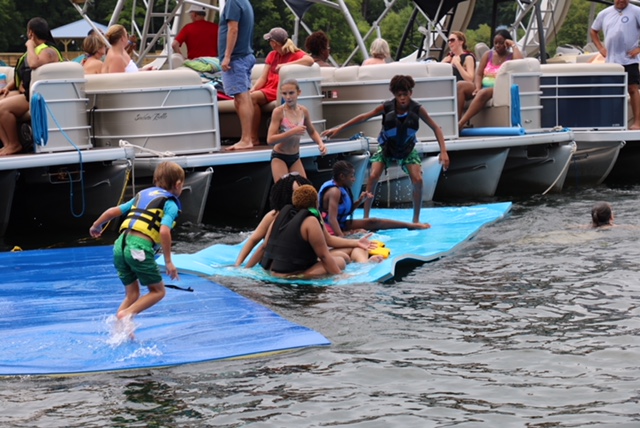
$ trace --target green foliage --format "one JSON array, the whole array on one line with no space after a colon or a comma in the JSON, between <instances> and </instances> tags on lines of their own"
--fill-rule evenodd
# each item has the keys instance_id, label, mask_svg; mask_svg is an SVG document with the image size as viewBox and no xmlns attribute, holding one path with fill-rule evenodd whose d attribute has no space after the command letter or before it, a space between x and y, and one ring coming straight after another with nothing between
<instances>
[{"instance_id":1,"label":"green foliage","mask_svg":"<svg viewBox=\"0 0 640 428\"><path fill-rule=\"evenodd\" d=\"M567 17L554 42L553 51L556 46L568 44L582 47L587 44L590 40L588 36L589 26L589 15L592 4L596 5L595 14L606 7L606 5L596 4L586 0L573 0Z\"/></svg>"},{"instance_id":2,"label":"green foliage","mask_svg":"<svg viewBox=\"0 0 640 428\"><path fill-rule=\"evenodd\" d=\"M492 30L489 24L481 24L477 30L467 30L465 33L467 40L467 45L469 50L473 51L477 43L482 42L488 45L486 46L491 46Z\"/></svg>"}]
</instances>

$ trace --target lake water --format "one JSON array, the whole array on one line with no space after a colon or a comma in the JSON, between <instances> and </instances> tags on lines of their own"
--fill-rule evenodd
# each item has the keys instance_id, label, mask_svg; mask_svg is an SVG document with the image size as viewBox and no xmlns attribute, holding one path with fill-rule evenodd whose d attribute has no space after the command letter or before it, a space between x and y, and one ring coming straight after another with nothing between
<instances>
[{"instance_id":1,"label":"lake water","mask_svg":"<svg viewBox=\"0 0 640 428\"><path fill-rule=\"evenodd\" d=\"M538 196L515 201L510 217L486 228L451 255L436 262L404 270L403 276L393 283L321 288L296 288L237 279L219 279L223 285L274 310L285 318L321 332L333 345L251 359L213 362L172 368L54 378L42 377L0 378L0 427L312 427L335 426L366 427L515 427L640 426L640 217L638 213L640 186L568 190L559 195ZM245 236L236 230L189 227L177 232L175 252L192 252L216 242L237 242ZM618 226L601 232L579 227L589 223L590 206L603 199L613 204Z\"/></svg>"}]
</instances>

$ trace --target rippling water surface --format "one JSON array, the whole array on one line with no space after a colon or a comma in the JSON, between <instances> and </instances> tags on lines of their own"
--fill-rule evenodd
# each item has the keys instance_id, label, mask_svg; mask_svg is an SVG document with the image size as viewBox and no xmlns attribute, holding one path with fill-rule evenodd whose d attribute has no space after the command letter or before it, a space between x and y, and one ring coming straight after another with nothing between
<instances>
[{"instance_id":1,"label":"rippling water surface","mask_svg":"<svg viewBox=\"0 0 640 428\"><path fill-rule=\"evenodd\" d=\"M446 258L408 270L395 283L326 288L293 288L238 279L220 279L225 286L270 308L286 318L316 330L330 339L333 345L253 359L215 362L171 368L55 378L39 377L0 378L0 426L85 427L89 426L270 427L356 426L361 427L512 427L640 426L640 247L639 186L611 188L604 187L516 201L509 218L483 229L477 237ZM190 227L178 231L176 252L192 252L216 242L237 242L245 236L236 231ZM600 200L612 201L618 226L604 232L579 227L588 224L591 205Z\"/></svg>"}]
</instances>

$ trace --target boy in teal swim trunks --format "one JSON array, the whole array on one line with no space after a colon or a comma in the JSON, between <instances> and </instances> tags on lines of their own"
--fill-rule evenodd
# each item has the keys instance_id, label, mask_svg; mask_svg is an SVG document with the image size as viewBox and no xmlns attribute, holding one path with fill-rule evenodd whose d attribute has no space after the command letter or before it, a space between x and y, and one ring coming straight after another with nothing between
<instances>
[{"instance_id":1,"label":"boy in teal swim trunks","mask_svg":"<svg viewBox=\"0 0 640 428\"><path fill-rule=\"evenodd\" d=\"M173 279L178 279L177 269L171 260L171 231L180 212L180 203L178 198L182 191L185 178L184 170L175 162L163 162L157 166L153 178L155 186L141 191L127 203L107 209L94 223L90 229L90 236L97 237L101 235L105 224L115 218L126 215L120 229L121 234L114 244L114 263L120 278L126 289L126 295L117 312L118 320L132 317L158 303L165 295L165 286L155 259L156 249L162 248L167 274ZM140 284L146 285L150 291L145 295L140 297Z\"/></svg>"},{"instance_id":2,"label":"boy in teal swim trunks","mask_svg":"<svg viewBox=\"0 0 640 428\"><path fill-rule=\"evenodd\" d=\"M375 195L375 189L383 171L387 169L392 161L396 161L410 177L412 183L413 217L412 223L419 223L422 198L422 190L423 182L422 175L421 158L415 149L416 137L420 119L426 123L433 131L438 141L440 149L440 160L445 171L449 166L449 159L442 130L428 114L425 108L411 98L415 82L411 76L397 75L391 79L389 89L395 98L385 102L371 111L361 114L338 126L323 132L321 136L330 137L341 132L346 128L365 121L377 115L382 115L382 129L378 138L379 148L371 159L371 170L366 189L367 195ZM371 196L365 200L364 211L364 219L368 218L373 199Z\"/></svg>"}]
</instances>

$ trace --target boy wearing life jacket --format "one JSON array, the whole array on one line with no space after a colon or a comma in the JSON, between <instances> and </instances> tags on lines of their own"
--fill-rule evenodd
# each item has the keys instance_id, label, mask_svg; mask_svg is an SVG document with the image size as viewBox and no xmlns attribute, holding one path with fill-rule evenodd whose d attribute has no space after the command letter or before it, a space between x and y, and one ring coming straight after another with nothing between
<instances>
[{"instance_id":1,"label":"boy wearing life jacket","mask_svg":"<svg viewBox=\"0 0 640 428\"><path fill-rule=\"evenodd\" d=\"M421 119L432 129L437 139L440 149L440 161L445 171L449 166L449 159L442 130L428 114L425 108L411 98L415 82L411 76L397 75L391 79L389 88L395 98L385 102L371 111L361 114L338 126L323 132L321 135L329 138L356 124L363 122L377 115L382 115L382 129L378 138L379 148L371 158L371 170L367 185L366 191L370 196L365 200L364 211L364 218L368 218L377 184L383 171L395 160L410 177L413 188L412 192L413 206L413 223L419 223L423 185L421 159L415 148L416 136Z\"/></svg>"},{"instance_id":2,"label":"boy wearing life jacket","mask_svg":"<svg viewBox=\"0 0 640 428\"><path fill-rule=\"evenodd\" d=\"M364 191L358 199L354 200L351 189L356 180L354 166L346 161L337 161L332 168L333 179L324 183L319 190L319 209L325 222L325 227L330 234L341 237L346 234L366 230L398 229L405 228L410 230L431 228L428 223L409 223L391 219L375 218L353 219L353 212L362 202L374 196Z\"/></svg>"},{"instance_id":3,"label":"boy wearing life jacket","mask_svg":"<svg viewBox=\"0 0 640 428\"><path fill-rule=\"evenodd\" d=\"M181 206L178 198L182 191L185 178L184 170L175 162L163 162L156 167L153 179L155 186L141 191L127 203L107 209L94 223L90 229L91 236L96 237L100 236L103 230L103 225L115 218L126 215L120 229L121 234L114 244L114 263L120 278L126 289L126 295L117 312L118 320L132 317L159 302L165 295L165 286L155 259L156 250L162 248L167 274L173 279L178 279L178 272L171 258L171 231L180 212ZM148 286L149 291L145 296L140 297L140 284Z\"/></svg>"}]
</instances>

